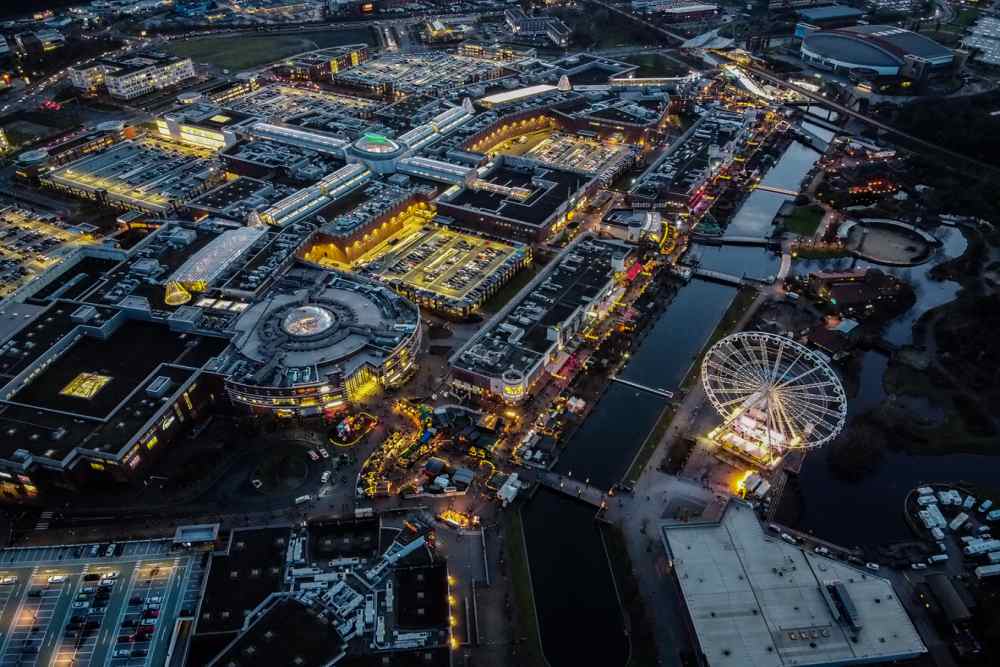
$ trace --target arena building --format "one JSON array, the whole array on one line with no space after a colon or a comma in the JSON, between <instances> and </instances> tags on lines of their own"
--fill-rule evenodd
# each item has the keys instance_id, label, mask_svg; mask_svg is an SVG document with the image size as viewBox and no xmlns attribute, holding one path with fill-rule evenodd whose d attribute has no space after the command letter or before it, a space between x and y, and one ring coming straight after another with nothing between
<instances>
[{"instance_id":1,"label":"arena building","mask_svg":"<svg viewBox=\"0 0 1000 667\"><path fill-rule=\"evenodd\" d=\"M235 333L232 346L219 360L214 370L226 376L225 386L232 401L257 412L270 412L286 416L317 414L344 408L349 401L361 399L380 388L401 386L413 372L421 341L419 309L384 286L358 279L307 267L290 269L266 298L250 306L234 325Z\"/></svg>"},{"instance_id":2,"label":"arena building","mask_svg":"<svg viewBox=\"0 0 1000 667\"><path fill-rule=\"evenodd\" d=\"M868 70L880 76L913 76L917 79L927 73L950 67L954 60L954 52L925 36L896 26L878 25L863 25L839 29L817 31L805 35L802 41L801 56L804 61L816 67L837 72L849 72L853 70Z\"/></svg>"}]
</instances>

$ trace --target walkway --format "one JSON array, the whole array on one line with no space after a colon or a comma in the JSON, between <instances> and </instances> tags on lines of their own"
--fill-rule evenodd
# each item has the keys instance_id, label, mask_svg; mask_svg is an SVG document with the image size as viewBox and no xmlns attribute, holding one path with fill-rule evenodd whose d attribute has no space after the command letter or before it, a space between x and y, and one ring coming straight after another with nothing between
<instances>
[{"instance_id":1,"label":"walkway","mask_svg":"<svg viewBox=\"0 0 1000 667\"><path fill-rule=\"evenodd\" d=\"M717 246L730 245L744 245L768 247L775 247L780 245L780 240L766 237L736 236L709 236L701 235L696 233L691 236L691 241L697 244Z\"/></svg>"},{"instance_id":2,"label":"walkway","mask_svg":"<svg viewBox=\"0 0 1000 667\"><path fill-rule=\"evenodd\" d=\"M618 377L619 376L613 376L610 380L638 389L661 396L667 398L673 398L674 394L673 392L660 388L651 387Z\"/></svg>"},{"instance_id":3,"label":"walkway","mask_svg":"<svg viewBox=\"0 0 1000 667\"><path fill-rule=\"evenodd\" d=\"M756 190L760 190L790 196L796 196L799 194L798 190L794 190L768 185L758 184L753 188Z\"/></svg>"},{"instance_id":4,"label":"walkway","mask_svg":"<svg viewBox=\"0 0 1000 667\"><path fill-rule=\"evenodd\" d=\"M745 278L731 274L700 268L692 268L692 274L698 277L712 280L739 287L745 284Z\"/></svg>"},{"instance_id":5,"label":"walkway","mask_svg":"<svg viewBox=\"0 0 1000 667\"><path fill-rule=\"evenodd\" d=\"M608 490L591 485L585 480L581 481L568 475L562 475L555 472L530 468L521 468L518 472L519 477L526 481L538 483L551 489L582 501L598 509L605 508L608 496Z\"/></svg>"}]
</instances>

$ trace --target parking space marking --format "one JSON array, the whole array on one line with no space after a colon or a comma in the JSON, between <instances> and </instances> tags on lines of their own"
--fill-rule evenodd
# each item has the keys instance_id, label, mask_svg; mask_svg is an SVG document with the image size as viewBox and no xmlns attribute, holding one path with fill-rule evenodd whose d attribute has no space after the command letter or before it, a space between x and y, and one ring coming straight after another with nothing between
<instances>
[{"instance_id":1,"label":"parking space marking","mask_svg":"<svg viewBox=\"0 0 1000 667\"><path fill-rule=\"evenodd\" d=\"M52 570L40 572L35 567L29 580L29 593L22 600L0 657L0 665L18 665L22 666L37 665L40 659L47 663L42 654L52 643L53 620L58 614L61 601L68 593L72 593L75 586L74 573L48 574ZM32 589L39 590L38 596L29 595ZM58 576L64 577L61 581L52 581Z\"/></svg>"},{"instance_id":2,"label":"parking space marking","mask_svg":"<svg viewBox=\"0 0 1000 667\"><path fill-rule=\"evenodd\" d=\"M169 620L171 616L167 607L167 593L171 582L181 568L180 559L175 558L169 561L154 560L138 562L136 568L136 575L130 583L130 588L126 593L128 600L128 606L120 624L126 621L134 623L135 630L131 635L134 641L121 643L133 653L140 652L146 655L131 655L127 657L116 657L113 650L109 664L113 667L142 667L150 664L157 652L155 648L162 626L171 623L161 623L161 617ZM142 634L146 639L140 639L140 628L144 626L149 627L151 622L153 630ZM132 599L142 599L138 604L131 604ZM119 644L115 643L118 651Z\"/></svg>"}]
</instances>

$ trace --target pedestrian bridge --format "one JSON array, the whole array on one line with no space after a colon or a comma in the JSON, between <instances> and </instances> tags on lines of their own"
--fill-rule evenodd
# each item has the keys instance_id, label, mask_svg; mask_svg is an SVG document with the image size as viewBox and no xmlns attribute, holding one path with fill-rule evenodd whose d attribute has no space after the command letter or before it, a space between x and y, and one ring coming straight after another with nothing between
<instances>
[{"instance_id":1,"label":"pedestrian bridge","mask_svg":"<svg viewBox=\"0 0 1000 667\"><path fill-rule=\"evenodd\" d=\"M692 274L698 277L739 287L746 283L746 278L722 272L693 267Z\"/></svg>"},{"instance_id":2,"label":"pedestrian bridge","mask_svg":"<svg viewBox=\"0 0 1000 667\"><path fill-rule=\"evenodd\" d=\"M753 188L756 190L760 190L794 197L798 195L798 191L780 187L758 184Z\"/></svg>"},{"instance_id":3,"label":"pedestrian bridge","mask_svg":"<svg viewBox=\"0 0 1000 667\"><path fill-rule=\"evenodd\" d=\"M537 483L553 490L582 501L600 510L605 509L607 505L608 491L589 484L586 480L582 480L551 471L523 468L518 473L519 477L525 480Z\"/></svg>"},{"instance_id":4,"label":"pedestrian bridge","mask_svg":"<svg viewBox=\"0 0 1000 667\"><path fill-rule=\"evenodd\" d=\"M673 392L660 388L656 388L644 385L615 376L611 378L611 380L637 389L658 395L668 399L674 396Z\"/></svg>"},{"instance_id":5,"label":"pedestrian bridge","mask_svg":"<svg viewBox=\"0 0 1000 667\"><path fill-rule=\"evenodd\" d=\"M744 245L768 247L779 247L782 242L778 239L763 237L739 236L704 236L696 233L692 235L692 240L697 244L717 246L730 245Z\"/></svg>"}]
</instances>

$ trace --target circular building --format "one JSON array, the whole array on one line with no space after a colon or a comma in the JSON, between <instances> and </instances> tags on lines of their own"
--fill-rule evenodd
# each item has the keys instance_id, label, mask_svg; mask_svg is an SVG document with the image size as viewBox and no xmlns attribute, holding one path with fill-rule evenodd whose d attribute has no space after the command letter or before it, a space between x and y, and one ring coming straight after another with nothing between
<instances>
[{"instance_id":1,"label":"circular building","mask_svg":"<svg viewBox=\"0 0 1000 667\"><path fill-rule=\"evenodd\" d=\"M365 133L349 147L349 154L363 162L377 173L391 173L395 172L398 159L403 155L405 150L404 146L391 139L380 134Z\"/></svg>"},{"instance_id":2,"label":"circular building","mask_svg":"<svg viewBox=\"0 0 1000 667\"><path fill-rule=\"evenodd\" d=\"M339 409L379 388L401 386L414 370L420 343L419 308L383 286L343 276L304 271L288 275L281 285L264 299L247 309L236 323L234 341L221 365L230 399L257 411L293 415L306 415Z\"/></svg>"},{"instance_id":3,"label":"circular building","mask_svg":"<svg viewBox=\"0 0 1000 667\"><path fill-rule=\"evenodd\" d=\"M954 55L952 51L923 35L896 26L876 25L860 25L846 28L816 31L808 34L802 40L801 52L802 60L816 67L837 72L848 72L852 70L870 71L881 76L895 76L901 74L921 75L926 72L947 67L953 62Z\"/></svg>"}]
</instances>

